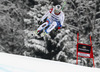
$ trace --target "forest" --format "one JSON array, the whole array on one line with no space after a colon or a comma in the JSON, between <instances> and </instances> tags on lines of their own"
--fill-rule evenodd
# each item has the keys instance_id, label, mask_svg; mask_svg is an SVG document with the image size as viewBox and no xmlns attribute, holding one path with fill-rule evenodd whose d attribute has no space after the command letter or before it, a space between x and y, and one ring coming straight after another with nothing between
<instances>
[{"instance_id":1,"label":"forest","mask_svg":"<svg viewBox=\"0 0 100 72\"><path fill-rule=\"evenodd\" d=\"M89 36L91 35L92 39L93 47L94 59L96 68L100 68L100 0L4 0L0 0L0 52L4 52L7 53L20 55L38 58L46 59L63 62L69 63L76 64L76 52L77 36L77 32L79 32L79 42L81 43L90 44ZM40 38L40 37L33 32L39 27L39 24L38 24L41 19L41 18L49 9L54 7L54 6L59 4L59 5L63 6L64 2L65 1L66 3L66 4L63 10L65 17L64 24L60 30L56 31L54 30L49 34L45 37L45 36ZM87 58L83 58L79 57L78 63L83 66L92 67L93 65L92 59Z\"/></svg>"}]
</instances>

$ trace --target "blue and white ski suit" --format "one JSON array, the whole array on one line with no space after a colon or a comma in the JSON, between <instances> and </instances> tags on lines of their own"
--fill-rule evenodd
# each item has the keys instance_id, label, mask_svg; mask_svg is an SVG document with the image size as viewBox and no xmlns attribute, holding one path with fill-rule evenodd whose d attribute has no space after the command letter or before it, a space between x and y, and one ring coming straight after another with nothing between
<instances>
[{"instance_id":1,"label":"blue and white ski suit","mask_svg":"<svg viewBox=\"0 0 100 72\"><path fill-rule=\"evenodd\" d=\"M41 25L40 26L37 30L38 32L43 30L45 27L49 26L45 31L46 33L50 33L55 27L58 27L59 30L62 26L64 21L64 13L61 11L57 16L54 12L54 9L53 8L51 9L42 17L41 21L43 21L47 16L47 21Z\"/></svg>"}]
</instances>

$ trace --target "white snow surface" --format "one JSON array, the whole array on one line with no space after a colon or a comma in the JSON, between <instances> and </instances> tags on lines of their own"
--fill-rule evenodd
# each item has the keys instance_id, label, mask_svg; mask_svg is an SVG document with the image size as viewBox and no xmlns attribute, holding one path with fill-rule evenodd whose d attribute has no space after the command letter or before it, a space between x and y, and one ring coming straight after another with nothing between
<instances>
[{"instance_id":1,"label":"white snow surface","mask_svg":"<svg viewBox=\"0 0 100 72\"><path fill-rule=\"evenodd\" d=\"M100 72L100 69L96 68L85 67L77 65L70 64L61 62L58 62L46 60L35 58L23 56L13 55L12 54L0 53L0 72Z\"/></svg>"}]
</instances>

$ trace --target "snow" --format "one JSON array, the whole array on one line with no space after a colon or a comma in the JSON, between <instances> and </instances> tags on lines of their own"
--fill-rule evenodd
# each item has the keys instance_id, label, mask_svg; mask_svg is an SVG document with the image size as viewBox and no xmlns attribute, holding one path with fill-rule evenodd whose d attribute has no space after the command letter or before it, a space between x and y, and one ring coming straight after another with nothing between
<instances>
[{"instance_id":1,"label":"snow","mask_svg":"<svg viewBox=\"0 0 100 72\"><path fill-rule=\"evenodd\" d=\"M30 10L27 14L31 16L34 16L35 13L31 11Z\"/></svg>"},{"instance_id":2,"label":"snow","mask_svg":"<svg viewBox=\"0 0 100 72\"><path fill-rule=\"evenodd\" d=\"M47 54L48 52L46 48L45 47L45 42L43 40L39 40L32 38L38 35L35 35L33 31L24 30L25 34L27 34L26 38L24 39L24 43L26 47L30 48L34 48L35 51L42 51L42 52ZM33 33L34 36L32 36ZM29 37L31 38L28 38Z\"/></svg>"},{"instance_id":3,"label":"snow","mask_svg":"<svg viewBox=\"0 0 100 72\"><path fill-rule=\"evenodd\" d=\"M13 54L0 53L0 72L100 72L100 69L95 68L85 67L77 65L76 65L65 63L58 62L46 60L33 58L24 56L12 55Z\"/></svg>"},{"instance_id":4,"label":"snow","mask_svg":"<svg viewBox=\"0 0 100 72\"><path fill-rule=\"evenodd\" d=\"M24 19L24 23L25 21L28 25L29 24L31 23L31 19Z\"/></svg>"}]
</instances>

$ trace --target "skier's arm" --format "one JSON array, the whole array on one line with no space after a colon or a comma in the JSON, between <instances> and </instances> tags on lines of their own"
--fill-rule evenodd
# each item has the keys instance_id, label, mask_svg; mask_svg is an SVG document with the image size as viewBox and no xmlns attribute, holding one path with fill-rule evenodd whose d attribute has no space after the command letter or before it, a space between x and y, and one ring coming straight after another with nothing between
<instances>
[{"instance_id":1,"label":"skier's arm","mask_svg":"<svg viewBox=\"0 0 100 72\"><path fill-rule=\"evenodd\" d=\"M50 15L53 10L53 8L51 8L41 19L42 23L44 19Z\"/></svg>"},{"instance_id":2,"label":"skier's arm","mask_svg":"<svg viewBox=\"0 0 100 72\"><path fill-rule=\"evenodd\" d=\"M61 23L58 28L59 30L61 28L64 22L64 18L65 18L63 13L61 20L60 19L60 23Z\"/></svg>"},{"instance_id":3,"label":"skier's arm","mask_svg":"<svg viewBox=\"0 0 100 72\"><path fill-rule=\"evenodd\" d=\"M63 25L65 17L63 13L61 21L61 27Z\"/></svg>"},{"instance_id":4,"label":"skier's arm","mask_svg":"<svg viewBox=\"0 0 100 72\"><path fill-rule=\"evenodd\" d=\"M44 19L50 15L50 14L49 10L41 19L42 23Z\"/></svg>"}]
</instances>

